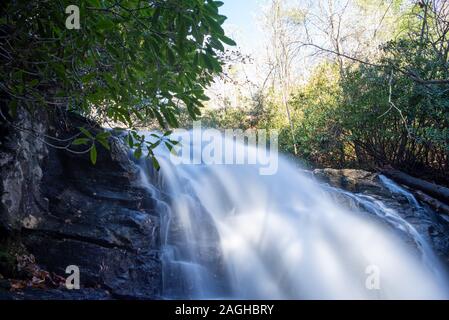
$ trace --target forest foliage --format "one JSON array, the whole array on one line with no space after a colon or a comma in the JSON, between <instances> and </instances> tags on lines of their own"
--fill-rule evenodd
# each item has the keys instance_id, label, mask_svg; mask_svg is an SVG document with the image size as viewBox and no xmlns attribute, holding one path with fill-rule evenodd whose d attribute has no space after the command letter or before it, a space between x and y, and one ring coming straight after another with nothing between
<instances>
[{"instance_id":1,"label":"forest foliage","mask_svg":"<svg viewBox=\"0 0 449 320\"><path fill-rule=\"evenodd\" d=\"M211 0L133 0L39 1L9 0L1 3L0 38L0 91L2 122L13 118L17 108L76 113L110 127L126 129L125 140L139 158L145 151L154 159L152 149L163 142L170 148L169 132L173 128L190 125L193 119L201 118L204 125L222 128L262 128L279 130L281 150L303 159L312 166L375 168L389 166L443 180L449 169L449 1L353 0L331 1L319 0L310 2L320 13L282 5L288 1L273 0L265 18L269 40L266 80L248 95L238 97L238 108L229 103L230 90L223 99L223 108L208 102L208 88L219 75L232 78L224 68L235 62L225 47L236 45L224 32L223 25L226 19L219 11L224 2ZM70 140L50 139L49 144L69 143L64 148L90 153L92 162L96 161L98 145L108 148L109 132L91 133L88 128L80 128L80 132ZM293 55L303 50L322 59L308 66L306 81L293 80L303 71ZM80 30L66 29L66 7L75 3L80 9ZM140 127L155 127L163 132L156 141L148 142L139 133ZM356 12L356 18L348 22L343 16L350 11ZM316 39L326 39L321 43L314 42L314 30L322 30Z\"/></svg>"},{"instance_id":2,"label":"forest foliage","mask_svg":"<svg viewBox=\"0 0 449 320\"><path fill-rule=\"evenodd\" d=\"M213 79L214 75L222 71L222 55L226 45L235 45L234 41L227 37L222 27L226 17L219 13L219 8L224 2L209 0L152 0L148 1L132 0L90 0L76 1L60 0L44 1L8 0L1 3L0 34L0 72L2 76L0 84L0 96L3 106L7 106L7 114L3 114L2 121L8 120L7 116L13 117L18 107L32 110L73 112L89 118L98 123L129 130L125 140L139 157L145 149L152 157L152 149L162 141L170 143L164 136L149 145L138 132L137 124L155 119L164 132L178 125L179 106L183 105L193 119L200 114L199 109L208 98L203 92ZM75 148L85 145L85 152L90 152L91 159L95 164L98 144L108 147L108 132L93 136L87 128L81 128L81 133L69 142ZM80 29L68 29L65 22L69 17L65 9L74 4L79 8Z\"/></svg>"},{"instance_id":3,"label":"forest foliage","mask_svg":"<svg viewBox=\"0 0 449 320\"><path fill-rule=\"evenodd\" d=\"M294 144L298 144L298 157L304 159L312 166L328 167L377 169L386 166L392 166L419 175L445 182L449 167L449 1L416 1L403 7L388 30L390 36L373 48L367 43L361 43L368 49L361 55L353 55L344 51L341 47L342 40L337 39L336 46L323 47L312 44L318 53L327 53L326 58L316 64L306 82L291 84L288 103L292 121L292 127L288 122L282 100L282 85L259 91L249 100L243 99L240 108L212 108L205 113L207 121L218 127L236 126L243 129L254 128L277 128L280 132L280 146L284 152L294 153ZM394 1L395 5L399 8L401 1ZM364 1L365 5L376 1Z\"/></svg>"}]
</instances>

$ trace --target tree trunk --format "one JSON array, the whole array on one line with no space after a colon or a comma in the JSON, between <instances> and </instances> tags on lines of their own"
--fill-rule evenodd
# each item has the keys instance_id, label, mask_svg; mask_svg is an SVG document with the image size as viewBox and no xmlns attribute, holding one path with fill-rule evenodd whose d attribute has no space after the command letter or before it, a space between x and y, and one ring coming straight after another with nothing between
<instances>
[{"instance_id":1,"label":"tree trunk","mask_svg":"<svg viewBox=\"0 0 449 320\"><path fill-rule=\"evenodd\" d=\"M420 191L413 192L417 198L428 205L434 210L439 213L449 215L449 206L442 202Z\"/></svg>"},{"instance_id":2,"label":"tree trunk","mask_svg":"<svg viewBox=\"0 0 449 320\"><path fill-rule=\"evenodd\" d=\"M424 180L413 177L405 173L395 169L387 170L383 171L383 173L388 176L394 180L411 188L417 190L419 190L426 193L447 204L449 204L449 188L444 187Z\"/></svg>"}]
</instances>

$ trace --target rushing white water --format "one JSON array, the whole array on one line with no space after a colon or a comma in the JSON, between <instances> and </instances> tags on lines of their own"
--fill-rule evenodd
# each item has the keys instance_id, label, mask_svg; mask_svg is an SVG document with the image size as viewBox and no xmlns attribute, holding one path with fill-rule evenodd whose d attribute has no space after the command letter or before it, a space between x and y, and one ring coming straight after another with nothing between
<instances>
[{"instance_id":1,"label":"rushing white water","mask_svg":"<svg viewBox=\"0 0 449 320\"><path fill-rule=\"evenodd\" d=\"M161 213L163 252L164 294L166 298L251 299L438 299L448 297L449 288L443 271L431 248L415 229L393 210L369 195L359 195L321 186L301 173L297 168L285 159L279 159L279 170L274 176L260 176L257 165L175 165L170 161L168 151L161 147L156 152L161 168L158 174L153 173L148 163L143 170L143 179L155 198L159 199L158 209ZM342 192L367 210L341 208L330 196L332 192ZM392 181L383 180L392 192L407 192L396 187ZM406 234L417 246L412 246L397 234L396 230ZM252 147L237 145L237 149L255 152Z\"/></svg>"},{"instance_id":2,"label":"rushing white water","mask_svg":"<svg viewBox=\"0 0 449 320\"><path fill-rule=\"evenodd\" d=\"M380 179L385 186L393 193L399 194L405 196L409 203L413 205L416 209L421 209L421 207L415 197L409 192L403 188L399 186L390 179L382 175L380 175Z\"/></svg>"}]
</instances>

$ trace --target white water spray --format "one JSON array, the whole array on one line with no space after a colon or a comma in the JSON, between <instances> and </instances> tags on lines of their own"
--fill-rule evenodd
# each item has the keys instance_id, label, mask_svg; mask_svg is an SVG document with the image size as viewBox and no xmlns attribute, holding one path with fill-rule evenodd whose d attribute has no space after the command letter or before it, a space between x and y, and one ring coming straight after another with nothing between
<instances>
[{"instance_id":1,"label":"white water spray","mask_svg":"<svg viewBox=\"0 0 449 320\"><path fill-rule=\"evenodd\" d=\"M145 167L144 180L150 177L160 190L145 182L159 201L162 225L164 284L164 294L166 298L236 299L447 299L449 290L445 275L430 247L411 226L377 200L369 197L347 193L350 197L369 206L382 222L358 210L343 209L330 198L330 191L300 173L296 167L283 158L279 159L279 171L273 176L260 176L256 165L174 165L170 160L168 151L163 147L155 151L162 169L158 174L153 174L149 164ZM367 271L373 266L379 271L379 288L367 288ZM411 248L388 224L407 233L417 246ZM251 146L236 145L237 149L254 152ZM202 152L194 147L192 152ZM235 144L231 139L225 143Z\"/></svg>"}]
</instances>

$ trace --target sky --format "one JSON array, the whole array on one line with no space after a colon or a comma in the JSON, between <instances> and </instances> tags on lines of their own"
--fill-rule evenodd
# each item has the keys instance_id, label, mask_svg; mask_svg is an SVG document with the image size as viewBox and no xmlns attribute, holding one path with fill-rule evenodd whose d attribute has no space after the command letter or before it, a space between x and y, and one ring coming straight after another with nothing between
<instances>
[{"instance_id":1,"label":"sky","mask_svg":"<svg viewBox=\"0 0 449 320\"><path fill-rule=\"evenodd\" d=\"M258 20L262 15L263 5L267 0L221 0L225 3L220 9L220 13L228 17L225 23L224 28L229 35L237 41L239 47L240 47L245 51L249 51L253 48L257 48L264 40L263 32L259 26Z\"/></svg>"},{"instance_id":2,"label":"sky","mask_svg":"<svg viewBox=\"0 0 449 320\"><path fill-rule=\"evenodd\" d=\"M254 60L250 63L237 65L240 75L239 79L244 76L256 83L261 73L257 68L259 64L256 60L261 57L265 51L265 39L264 34L260 26L263 14L263 6L269 0L221 0L225 4L219 8L220 14L224 15L228 17L223 26L227 35L237 42L237 47L228 47L232 50L236 49L245 55L250 55ZM238 88L242 88L216 79L216 81L208 90L208 96L212 99L209 105L213 107L220 107L224 97L237 99L237 95L229 93ZM247 89L245 93L250 93Z\"/></svg>"}]
</instances>

